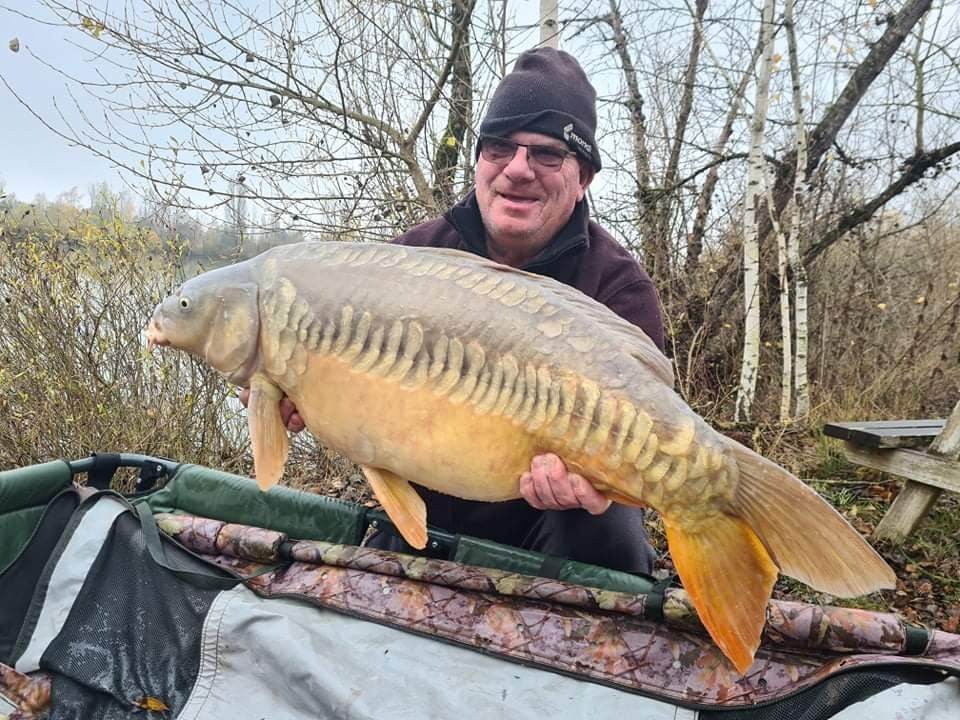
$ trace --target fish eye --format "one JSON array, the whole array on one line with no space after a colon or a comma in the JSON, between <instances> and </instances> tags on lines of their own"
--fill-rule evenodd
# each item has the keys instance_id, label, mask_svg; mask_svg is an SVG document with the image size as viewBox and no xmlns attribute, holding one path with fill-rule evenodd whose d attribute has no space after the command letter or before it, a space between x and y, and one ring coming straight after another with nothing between
<instances>
[{"instance_id":1,"label":"fish eye","mask_svg":"<svg viewBox=\"0 0 960 720\"><path fill-rule=\"evenodd\" d=\"M185 310L190 308L190 303L189 298L185 297L186 296L181 296L179 300L179 304L180 308Z\"/></svg>"}]
</instances>

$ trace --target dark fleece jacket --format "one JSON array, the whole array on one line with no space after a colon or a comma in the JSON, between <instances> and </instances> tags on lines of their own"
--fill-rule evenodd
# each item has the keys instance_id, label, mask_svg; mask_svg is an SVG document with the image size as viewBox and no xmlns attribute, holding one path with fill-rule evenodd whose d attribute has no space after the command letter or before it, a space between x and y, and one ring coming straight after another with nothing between
<instances>
[{"instance_id":1,"label":"dark fleece jacket","mask_svg":"<svg viewBox=\"0 0 960 720\"><path fill-rule=\"evenodd\" d=\"M662 318L656 291L650 278L633 257L598 224L589 220L586 202L576 204L572 218L550 245L521 269L550 277L573 287L605 305L622 317L640 328L663 350L664 336ZM414 227L394 241L406 245L453 248L488 257L485 234L475 196L473 192L439 218Z\"/></svg>"}]
</instances>

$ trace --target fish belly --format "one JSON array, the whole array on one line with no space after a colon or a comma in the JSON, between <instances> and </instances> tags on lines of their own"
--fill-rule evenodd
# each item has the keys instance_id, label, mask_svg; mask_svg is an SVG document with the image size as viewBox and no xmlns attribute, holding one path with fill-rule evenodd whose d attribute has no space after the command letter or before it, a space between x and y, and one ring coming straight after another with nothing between
<instances>
[{"instance_id":1,"label":"fish belly","mask_svg":"<svg viewBox=\"0 0 960 720\"><path fill-rule=\"evenodd\" d=\"M408 480L441 492L470 500L501 501L519 497L519 479L537 450L537 438L501 416L479 414L468 403L455 403L425 387L405 387L399 382L354 370L350 364L335 357L311 354L295 385L283 388L296 405L308 429L324 444L360 464L387 469Z\"/></svg>"}]
</instances>

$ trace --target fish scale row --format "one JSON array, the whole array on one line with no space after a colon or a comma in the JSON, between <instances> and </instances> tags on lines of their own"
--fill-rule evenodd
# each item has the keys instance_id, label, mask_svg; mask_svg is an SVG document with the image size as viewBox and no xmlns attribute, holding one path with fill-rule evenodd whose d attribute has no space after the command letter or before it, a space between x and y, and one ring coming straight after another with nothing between
<instances>
[{"instance_id":1,"label":"fish scale row","mask_svg":"<svg viewBox=\"0 0 960 720\"><path fill-rule=\"evenodd\" d=\"M486 268L477 268L458 260L441 257L424 258L408 252L406 247L394 245L382 246L374 244L358 247L339 246L335 243L320 243L302 250L303 260L321 255L324 265L335 267L339 265L357 266L374 265L380 268L392 268L418 278L428 277L451 282L462 288L497 301L508 307L520 307L527 312L549 317L558 312L557 308L549 303L540 289L533 285L517 281L507 273L492 273ZM470 257L471 265L477 260Z\"/></svg>"},{"instance_id":2,"label":"fish scale row","mask_svg":"<svg viewBox=\"0 0 960 720\"><path fill-rule=\"evenodd\" d=\"M694 442L695 429L692 423L667 436L656 432L650 415L635 404L602 389L590 379L555 373L545 366L519 362L512 353L488 353L479 342L436 333L429 340L420 321L377 322L371 313L344 304L335 318L320 318L286 281L282 281L265 295L265 315L275 332L265 334L270 371L277 374L304 372L308 352L337 358L348 363L354 371L396 382L409 389L426 388L456 404L469 403L478 413L502 416L532 433L540 431L572 451L598 457L609 470L631 465L642 482L647 501L655 505L664 492L676 492L685 482L724 472L724 455Z\"/></svg>"}]
</instances>

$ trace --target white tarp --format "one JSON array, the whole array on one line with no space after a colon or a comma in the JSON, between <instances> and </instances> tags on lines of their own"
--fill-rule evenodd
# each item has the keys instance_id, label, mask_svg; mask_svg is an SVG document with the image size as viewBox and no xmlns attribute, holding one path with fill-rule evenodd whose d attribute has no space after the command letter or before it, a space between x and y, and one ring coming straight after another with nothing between
<instances>
[{"instance_id":1,"label":"white tarp","mask_svg":"<svg viewBox=\"0 0 960 720\"><path fill-rule=\"evenodd\" d=\"M202 661L199 677L179 720L289 718L331 718L356 720L493 719L536 720L563 718L631 718L653 720L692 720L698 714L664 702L493 658L467 649L343 615L295 600L262 599L242 586L218 596L205 623Z\"/></svg>"}]
</instances>

